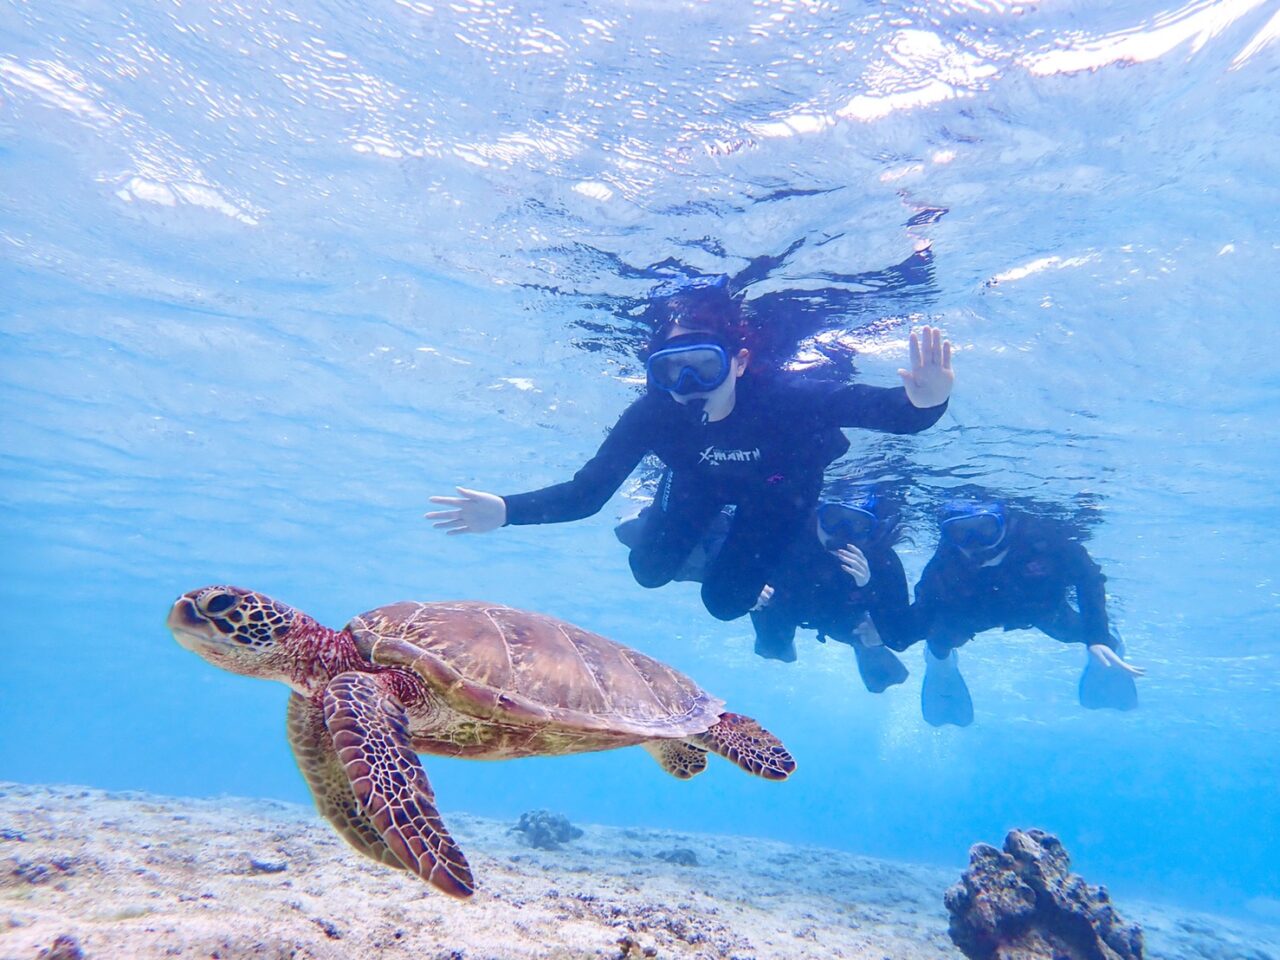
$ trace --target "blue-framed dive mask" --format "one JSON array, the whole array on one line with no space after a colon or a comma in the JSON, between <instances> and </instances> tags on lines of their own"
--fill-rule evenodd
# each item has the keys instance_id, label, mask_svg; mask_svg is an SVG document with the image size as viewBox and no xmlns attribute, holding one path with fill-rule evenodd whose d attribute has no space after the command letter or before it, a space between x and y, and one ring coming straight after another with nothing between
<instances>
[{"instance_id":1,"label":"blue-framed dive mask","mask_svg":"<svg viewBox=\"0 0 1280 960\"><path fill-rule=\"evenodd\" d=\"M817 519L820 530L830 539L849 544L866 543L874 539L881 521L874 512L875 497L863 500L846 502L827 501L820 504L817 510Z\"/></svg>"},{"instance_id":2,"label":"blue-framed dive mask","mask_svg":"<svg viewBox=\"0 0 1280 960\"><path fill-rule=\"evenodd\" d=\"M1007 519L1003 505L998 503L977 503L958 502L946 505L939 525L943 539L962 550L971 551L991 549L999 544L1004 538L1007 526Z\"/></svg>"},{"instance_id":3,"label":"blue-framed dive mask","mask_svg":"<svg viewBox=\"0 0 1280 960\"><path fill-rule=\"evenodd\" d=\"M674 337L649 356L647 363L649 382L668 392L683 395L710 392L723 384L730 374L731 361L728 349L708 334L693 333Z\"/></svg>"}]
</instances>

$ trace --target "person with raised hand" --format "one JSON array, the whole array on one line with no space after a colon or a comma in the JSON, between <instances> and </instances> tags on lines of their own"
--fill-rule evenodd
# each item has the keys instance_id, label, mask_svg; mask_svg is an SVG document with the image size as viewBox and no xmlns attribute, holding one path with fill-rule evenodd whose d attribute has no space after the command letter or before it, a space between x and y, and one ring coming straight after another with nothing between
<instances>
[{"instance_id":1,"label":"person with raised hand","mask_svg":"<svg viewBox=\"0 0 1280 960\"><path fill-rule=\"evenodd\" d=\"M654 453L665 465L652 514L629 556L634 577L645 588L670 583L726 503L736 508L722 548L706 571L701 598L711 615L729 621L754 607L782 552L804 525L819 498L825 467L850 449L841 427L855 427L901 434L916 433L934 424L945 411L954 380L950 344L937 329L927 326L910 335L910 366L899 370L902 387L885 387L812 380L797 372L754 370L742 320L741 299L730 291L728 277L716 276L666 283L653 292L651 313L656 327L647 355L648 390L624 411L594 456L570 480L538 490L502 496L460 487L457 496L434 496L431 501L445 508L425 514L450 535L488 532L503 526L567 522L597 513L647 454Z\"/></svg>"}]
</instances>

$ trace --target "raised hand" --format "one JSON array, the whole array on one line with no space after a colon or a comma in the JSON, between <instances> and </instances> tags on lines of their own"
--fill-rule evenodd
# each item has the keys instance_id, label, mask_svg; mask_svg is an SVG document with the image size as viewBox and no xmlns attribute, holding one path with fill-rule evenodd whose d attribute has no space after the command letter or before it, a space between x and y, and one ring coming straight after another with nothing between
<instances>
[{"instance_id":1,"label":"raised hand","mask_svg":"<svg viewBox=\"0 0 1280 960\"><path fill-rule=\"evenodd\" d=\"M506 503L499 495L457 487L458 497L433 496L429 499L433 503L450 505L452 509L429 512L423 516L436 522L432 526L444 529L450 535L488 532L506 524Z\"/></svg>"},{"instance_id":2,"label":"raised hand","mask_svg":"<svg viewBox=\"0 0 1280 960\"><path fill-rule=\"evenodd\" d=\"M842 570L847 574L852 577L859 588L865 587L870 579L870 571L866 556L855 546L849 545L837 549L833 552L840 564Z\"/></svg>"},{"instance_id":3,"label":"raised hand","mask_svg":"<svg viewBox=\"0 0 1280 960\"><path fill-rule=\"evenodd\" d=\"M919 334L913 331L910 336L910 356L911 370L901 369L897 371L902 380L909 399L915 407L924 408L936 406L948 399L954 382L954 374L951 363L952 348L950 341L944 340L941 329L928 326L920 328Z\"/></svg>"}]
</instances>

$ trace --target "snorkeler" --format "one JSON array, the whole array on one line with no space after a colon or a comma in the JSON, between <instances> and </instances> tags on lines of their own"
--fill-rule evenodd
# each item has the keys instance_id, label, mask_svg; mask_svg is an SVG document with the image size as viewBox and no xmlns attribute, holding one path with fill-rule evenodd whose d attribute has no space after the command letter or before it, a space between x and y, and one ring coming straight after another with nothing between
<instances>
[{"instance_id":1,"label":"snorkeler","mask_svg":"<svg viewBox=\"0 0 1280 960\"><path fill-rule=\"evenodd\" d=\"M833 639L853 647L861 679L869 692L879 693L906 680L909 671L887 645L889 641L900 644L910 633L910 614L906 574L893 547L902 529L890 504L872 494L855 500L821 502L814 512L811 529L815 535L797 537L750 615L756 634L755 652L761 656L790 661L796 659L794 637L797 626L815 630L819 640Z\"/></svg>"},{"instance_id":2,"label":"snorkeler","mask_svg":"<svg viewBox=\"0 0 1280 960\"><path fill-rule=\"evenodd\" d=\"M450 534L487 532L502 526L565 522L597 513L648 452L656 454L667 467L656 493L657 509L629 556L634 577L645 588L671 582L726 503L736 507L722 548L706 570L701 597L710 614L725 621L739 617L754 607L784 548L800 530L818 499L824 468L850 447L840 427L858 427L902 434L918 432L934 424L943 415L953 382L950 344L931 326L910 335L910 369L898 370L904 386L893 388L811 381L796 373L750 371L751 353L742 343L741 301L730 293L726 277L707 277L660 287L653 296L656 328L647 359L648 391L624 411L593 458L569 481L531 492L505 496L459 488L460 496L430 498L450 508L425 514Z\"/></svg>"},{"instance_id":3,"label":"snorkeler","mask_svg":"<svg viewBox=\"0 0 1280 960\"><path fill-rule=\"evenodd\" d=\"M830 638L852 646L863 683L870 692L878 693L907 679L908 670L881 638L887 635L896 643L909 643L910 619L908 586L904 569L893 547L902 532L895 510L885 500L869 495L851 501L824 501L814 510L805 533L793 539L750 614L755 632L755 653L762 657L791 663L797 659L794 639L798 627L815 630L820 641ZM701 580L707 564L717 555L728 526L728 514L723 512L673 580ZM633 547L655 508L650 505L614 528L620 542Z\"/></svg>"},{"instance_id":4,"label":"snorkeler","mask_svg":"<svg viewBox=\"0 0 1280 960\"><path fill-rule=\"evenodd\" d=\"M1006 630L1036 628L1060 642L1085 644L1088 652L1078 691L1080 703L1087 708L1134 709L1138 704L1134 679L1145 671L1126 662L1123 641L1108 625L1103 574L1084 546L1056 522L1013 511L1006 504L959 501L945 505L939 521L940 543L917 584L912 609L914 638L926 640L926 671L922 691L922 713L929 724L968 726L974 718L969 690L959 670L956 650L980 632L999 627ZM1068 602L1068 591L1074 586L1078 609ZM885 641L900 650L892 637Z\"/></svg>"}]
</instances>

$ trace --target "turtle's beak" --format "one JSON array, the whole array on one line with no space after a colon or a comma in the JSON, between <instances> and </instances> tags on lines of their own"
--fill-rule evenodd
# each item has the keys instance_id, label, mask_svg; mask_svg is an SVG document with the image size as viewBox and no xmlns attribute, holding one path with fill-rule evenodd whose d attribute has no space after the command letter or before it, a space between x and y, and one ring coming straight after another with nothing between
<instances>
[{"instance_id":1,"label":"turtle's beak","mask_svg":"<svg viewBox=\"0 0 1280 960\"><path fill-rule=\"evenodd\" d=\"M193 652L202 653L207 651L212 639L217 635L209 621L199 613L193 600L187 596L182 596L174 603L167 618L166 624L180 645Z\"/></svg>"}]
</instances>

